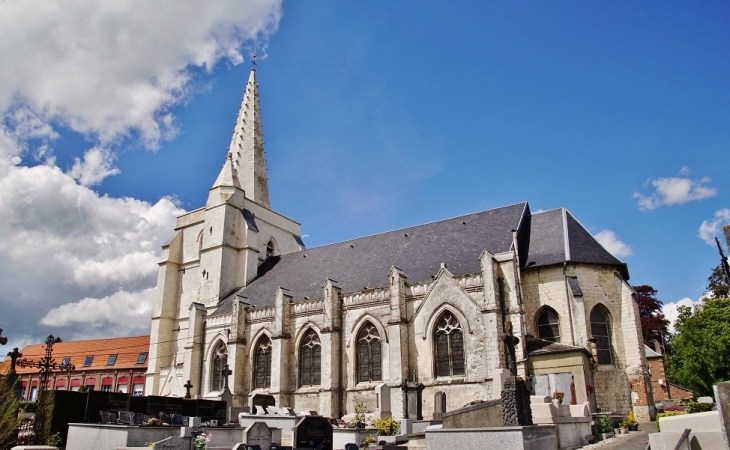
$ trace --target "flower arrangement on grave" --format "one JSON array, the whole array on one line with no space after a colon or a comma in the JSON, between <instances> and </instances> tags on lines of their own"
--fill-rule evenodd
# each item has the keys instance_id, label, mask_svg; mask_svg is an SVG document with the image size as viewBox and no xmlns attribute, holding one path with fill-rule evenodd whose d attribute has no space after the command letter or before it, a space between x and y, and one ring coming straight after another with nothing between
<instances>
[{"instance_id":1,"label":"flower arrangement on grave","mask_svg":"<svg viewBox=\"0 0 730 450\"><path fill-rule=\"evenodd\" d=\"M613 430L610 424L609 419L607 416L601 416L598 420L597 426L599 434L600 433L609 433Z\"/></svg>"},{"instance_id":2,"label":"flower arrangement on grave","mask_svg":"<svg viewBox=\"0 0 730 450\"><path fill-rule=\"evenodd\" d=\"M585 435L584 438L587 442L589 444L593 444L595 441L595 436L591 434L587 434L589 435Z\"/></svg>"},{"instance_id":3,"label":"flower arrangement on grave","mask_svg":"<svg viewBox=\"0 0 730 450\"><path fill-rule=\"evenodd\" d=\"M147 420L147 425L154 426L160 426L162 423L160 419L155 417L152 417Z\"/></svg>"},{"instance_id":4,"label":"flower arrangement on grave","mask_svg":"<svg viewBox=\"0 0 730 450\"><path fill-rule=\"evenodd\" d=\"M562 403L564 396L564 392L560 391L555 391L554 393L553 391L552 397L553 399L557 399L560 403Z\"/></svg>"},{"instance_id":5,"label":"flower arrangement on grave","mask_svg":"<svg viewBox=\"0 0 730 450\"><path fill-rule=\"evenodd\" d=\"M374 437L370 435L367 435L364 439L362 443L362 447L361 447L363 450L367 450L371 444L377 443Z\"/></svg>"},{"instance_id":6,"label":"flower arrangement on grave","mask_svg":"<svg viewBox=\"0 0 730 450\"><path fill-rule=\"evenodd\" d=\"M391 417L383 417L373 421L373 425L375 426L378 431L378 436L395 436L398 432L400 428L400 423Z\"/></svg>"},{"instance_id":7,"label":"flower arrangement on grave","mask_svg":"<svg viewBox=\"0 0 730 450\"><path fill-rule=\"evenodd\" d=\"M367 419L365 413L368 412L367 408L364 402L359 398L354 398L354 408L355 416L352 424L350 425L356 428L364 428L366 424Z\"/></svg>"},{"instance_id":8,"label":"flower arrangement on grave","mask_svg":"<svg viewBox=\"0 0 730 450\"><path fill-rule=\"evenodd\" d=\"M194 438L193 443L194 448L199 449L205 449L211 438L211 434L201 433Z\"/></svg>"},{"instance_id":9,"label":"flower arrangement on grave","mask_svg":"<svg viewBox=\"0 0 730 450\"><path fill-rule=\"evenodd\" d=\"M634 410L630 410L627 419L621 423L622 428L627 428L633 430L639 429L638 428L638 423L635 418L633 411Z\"/></svg>"}]
</instances>

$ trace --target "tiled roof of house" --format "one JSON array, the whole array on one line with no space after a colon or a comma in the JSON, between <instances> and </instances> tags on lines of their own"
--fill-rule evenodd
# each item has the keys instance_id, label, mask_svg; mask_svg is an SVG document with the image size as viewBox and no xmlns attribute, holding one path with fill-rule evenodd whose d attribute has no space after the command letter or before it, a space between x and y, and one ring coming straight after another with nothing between
<instances>
[{"instance_id":1,"label":"tiled roof of house","mask_svg":"<svg viewBox=\"0 0 730 450\"><path fill-rule=\"evenodd\" d=\"M136 364L141 353L147 353L149 349L150 335L128 337L61 342L54 344L53 349L53 357L56 363L61 364L65 357L70 357L69 364L75 365L77 370L120 369L127 369L147 367L147 357L142 364ZM20 351L23 359L38 361L45 355L45 344L32 344L25 347ZM39 369L32 367L16 367L17 374L37 373ZM1 372L6 374L10 366L10 362L8 358L0 367ZM87 356L93 356L92 362L87 366L83 366ZM117 355L114 364L107 364L110 360L110 355Z\"/></svg>"},{"instance_id":2,"label":"tiled roof of house","mask_svg":"<svg viewBox=\"0 0 730 450\"><path fill-rule=\"evenodd\" d=\"M566 262L599 264L614 266L628 279L626 265L607 252L580 223L564 208L532 214L527 201L517 204L364 237L269 258L260 265L257 277L246 286L226 295L213 315L230 313L235 298L245 298L248 303L260 307L273 306L276 289L281 287L289 290L295 301L323 297L322 288L327 278L338 282L345 294L386 286L390 269L395 266L406 274L409 283L428 281L438 273L441 263L445 263L449 272L456 276L476 273L481 270L479 257L484 249L494 254L512 250L513 244L512 230L517 231L522 268L538 267Z\"/></svg>"}]
</instances>

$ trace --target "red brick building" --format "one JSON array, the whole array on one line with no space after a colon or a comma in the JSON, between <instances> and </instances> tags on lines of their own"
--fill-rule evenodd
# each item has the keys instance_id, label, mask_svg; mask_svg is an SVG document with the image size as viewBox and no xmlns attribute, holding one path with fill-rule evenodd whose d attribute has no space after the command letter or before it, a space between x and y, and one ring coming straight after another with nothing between
<instances>
[{"instance_id":1,"label":"red brick building","mask_svg":"<svg viewBox=\"0 0 730 450\"><path fill-rule=\"evenodd\" d=\"M144 376L147 370L149 345L149 335L129 337L62 342L53 345L53 357L56 363L75 365L75 370L68 372L54 372L48 381L47 388L61 390L78 390L82 385L88 390L95 390L131 393L135 395L144 395ZM15 367L22 386L23 399L35 400L39 386L39 369L32 367ZM37 361L45 355L44 344L31 344L21 350L22 358ZM0 373L8 373L10 366L9 358L0 365Z\"/></svg>"},{"instance_id":2,"label":"red brick building","mask_svg":"<svg viewBox=\"0 0 730 450\"><path fill-rule=\"evenodd\" d=\"M693 399L694 395L692 391L681 386L668 382L666 376L663 355L647 346L645 346L645 350L647 363L651 376L651 380L655 403L665 400Z\"/></svg>"}]
</instances>

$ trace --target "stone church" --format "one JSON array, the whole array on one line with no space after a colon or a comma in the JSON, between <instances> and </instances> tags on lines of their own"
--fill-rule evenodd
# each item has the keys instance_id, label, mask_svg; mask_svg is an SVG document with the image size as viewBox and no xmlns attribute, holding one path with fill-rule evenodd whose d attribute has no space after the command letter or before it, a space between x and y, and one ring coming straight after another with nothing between
<instances>
[{"instance_id":1,"label":"stone church","mask_svg":"<svg viewBox=\"0 0 730 450\"><path fill-rule=\"evenodd\" d=\"M222 170L210 189L205 206L178 216L174 236L163 248L159 271L145 390L149 395L184 396L189 380L193 397L217 398L225 387L225 368L230 366L229 384L235 406L248 405L255 394L272 395L277 405L333 417L352 415L356 401L364 403L373 414L428 419L476 400L498 399L507 371L503 336L510 325L519 340L516 350L517 372L527 379L537 395L565 392L565 403L589 402L592 410L626 414L631 408L640 420L653 415L653 403L635 294L628 283L628 267L605 250L568 210L564 208L533 213L526 202L309 249L301 239L300 224L270 208L256 75L252 69L244 95Z\"/></svg>"}]
</instances>

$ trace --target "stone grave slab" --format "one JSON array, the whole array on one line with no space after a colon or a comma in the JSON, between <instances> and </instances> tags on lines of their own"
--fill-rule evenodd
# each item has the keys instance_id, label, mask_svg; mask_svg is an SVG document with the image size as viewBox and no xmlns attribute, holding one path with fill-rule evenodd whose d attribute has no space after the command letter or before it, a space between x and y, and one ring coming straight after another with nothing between
<instances>
[{"instance_id":1,"label":"stone grave slab","mask_svg":"<svg viewBox=\"0 0 730 450\"><path fill-rule=\"evenodd\" d=\"M298 448L310 448L320 450L333 450L333 429L327 418L320 416L305 416L298 421L294 428L294 438L293 447Z\"/></svg>"},{"instance_id":2,"label":"stone grave slab","mask_svg":"<svg viewBox=\"0 0 730 450\"><path fill-rule=\"evenodd\" d=\"M87 393L87 397L85 417L85 421L92 423L97 423L101 421L100 412L106 412L125 411L129 410L129 394L97 391L91 391Z\"/></svg>"},{"instance_id":3,"label":"stone grave slab","mask_svg":"<svg viewBox=\"0 0 730 450\"><path fill-rule=\"evenodd\" d=\"M271 395L265 394L255 394L251 399L250 406L251 406L250 410L255 414L256 406L261 406L265 408L272 406L276 406L276 402L275 398Z\"/></svg>"},{"instance_id":4,"label":"stone grave slab","mask_svg":"<svg viewBox=\"0 0 730 450\"><path fill-rule=\"evenodd\" d=\"M183 399L179 398L156 396L147 396L146 409L145 415L156 417L159 417L161 412L163 412L167 415L176 414L183 414Z\"/></svg>"},{"instance_id":5,"label":"stone grave slab","mask_svg":"<svg viewBox=\"0 0 730 450\"><path fill-rule=\"evenodd\" d=\"M258 446L263 450L269 450L272 442L272 431L264 421L257 421L245 428L243 435L246 446Z\"/></svg>"}]
</instances>

